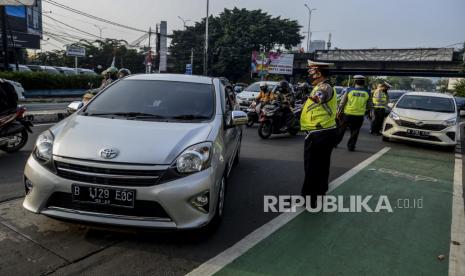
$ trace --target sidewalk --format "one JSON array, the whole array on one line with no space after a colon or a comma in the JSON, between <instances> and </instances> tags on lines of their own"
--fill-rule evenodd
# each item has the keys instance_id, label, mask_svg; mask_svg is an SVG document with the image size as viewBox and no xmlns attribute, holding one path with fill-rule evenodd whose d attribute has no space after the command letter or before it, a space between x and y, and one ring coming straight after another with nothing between
<instances>
[{"instance_id":1,"label":"sidewalk","mask_svg":"<svg viewBox=\"0 0 465 276\"><path fill-rule=\"evenodd\" d=\"M384 194L388 197L393 209L392 213L384 211L380 213L321 213L313 214L305 211L219 271L217 275L447 275L449 270L449 254L451 246L451 238L452 205L454 174L454 155L450 153L422 150L391 150L338 187L332 194L345 196L356 195L373 195L374 199ZM409 199L410 205L422 198L422 208L405 208L405 199ZM378 200L373 200L375 207ZM444 254L444 259L437 257ZM370 200L370 206L374 207Z\"/></svg>"}]
</instances>

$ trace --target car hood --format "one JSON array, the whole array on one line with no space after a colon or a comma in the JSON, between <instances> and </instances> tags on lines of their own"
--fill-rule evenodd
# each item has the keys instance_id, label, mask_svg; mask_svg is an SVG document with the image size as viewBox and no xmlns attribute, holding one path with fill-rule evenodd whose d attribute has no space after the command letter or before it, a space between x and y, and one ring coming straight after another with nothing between
<instances>
[{"instance_id":1,"label":"car hood","mask_svg":"<svg viewBox=\"0 0 465 276\"><path fill-rule=\"evenodd\" d=\"M411 119L411 120L430 121L436 121L440 122L453 118L457 116L455 113L442 113L430 111L417 110L409 109L398 108L394 108L393 112L394 112L402 118Z\"/></svg>"},{"instance_id":2,"label":"car hood","mask_svg":"<svg viewBox=\"0 0 465 276\"><path fill-rule=\"evenodd\" d=\"M182 123L126 120L74 115L52 130L55 136L53 154L58 156L89 160L118 162L125 163L163 165L171 164L180 153L189 146L206 141L212 127L207 123ZM120 153L112 160L103 159L100 155L100 149L116 148Z\"/></svg>"},{"instance_id":3,"label":"car hood","mask_svg":"<svg viewBox=\"0 0 465 276\"><path fill-rule=\"evenodd\" d=\"M252 92L248 91L244 91L236 95L239 97L246 98L248 99L249 98L256 98L254 97L258 96L259 92Z\"/></svg>"}]
</instances>

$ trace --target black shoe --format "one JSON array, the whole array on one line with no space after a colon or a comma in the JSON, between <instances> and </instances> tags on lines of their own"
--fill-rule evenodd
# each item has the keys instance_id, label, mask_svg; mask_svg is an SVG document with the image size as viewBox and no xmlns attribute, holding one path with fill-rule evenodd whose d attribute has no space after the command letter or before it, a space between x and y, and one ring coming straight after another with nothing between
<instances>
[{"instance_id":1,"label":"black shoe","mask_svg":"<svg viewBox=\"0 0 465 276\"><path fill-rule=\"evenodd\" d=\"M355 151L355 147L350 147L349 146L348 151L353 152Z\"/></svg>"}]
</instances>

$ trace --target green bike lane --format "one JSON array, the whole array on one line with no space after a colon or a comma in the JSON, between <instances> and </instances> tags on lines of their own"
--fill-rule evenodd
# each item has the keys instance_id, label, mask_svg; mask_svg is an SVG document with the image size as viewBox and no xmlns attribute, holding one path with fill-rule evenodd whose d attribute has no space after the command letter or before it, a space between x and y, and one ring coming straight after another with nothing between
<instances>
[{"instance_id":1,"label":"green bike lane","mask_svg":"<svg viewBox=\"0 0 465 276\"><path fill-rule=\"evenodd\" d=\"M349 206L350 196L373 196L368 205L374 210L380 197L388 198L392 211L347 213L338 212L326 213L315 213L303 212L220 270L216 275L447 275L449 263L447 258L450 248L451 238L452 202L454 175L454 154L429 150L401 148L392 149L351 177L330 194L343 196L345 208ZM439 258L443 254L445 259Z\"/></svg>"}]
</instances>

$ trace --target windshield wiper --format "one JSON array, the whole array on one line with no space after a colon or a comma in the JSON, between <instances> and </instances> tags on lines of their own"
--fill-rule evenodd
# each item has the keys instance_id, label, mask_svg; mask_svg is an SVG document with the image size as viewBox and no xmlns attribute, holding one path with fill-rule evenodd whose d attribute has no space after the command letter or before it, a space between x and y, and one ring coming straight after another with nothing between
<instances>
[{"instance_id":1,"label":"windshield wiper","mask_svg":"<svg viewBox=\"0 0 465 276\"><path fill-rule=\"evenodd\" d=\"M206 119L210 119L210 117L202 115L184 114L186 115L180 115L171 117L171 119L186 120Z\"/></svg>"},{"instance_id":2,"label":"windshield wiper","mask_svg":"<svg viewBox=\"0 0 465 276\"><path fill-rule=\"evenodd\" d=\"M88 113L89 116L119 116L131 118L140 119L149 118L162 119L166 118L163 116L154 114L138 112L111 112L107 113Z\"/></svg>"}]
</instances>

